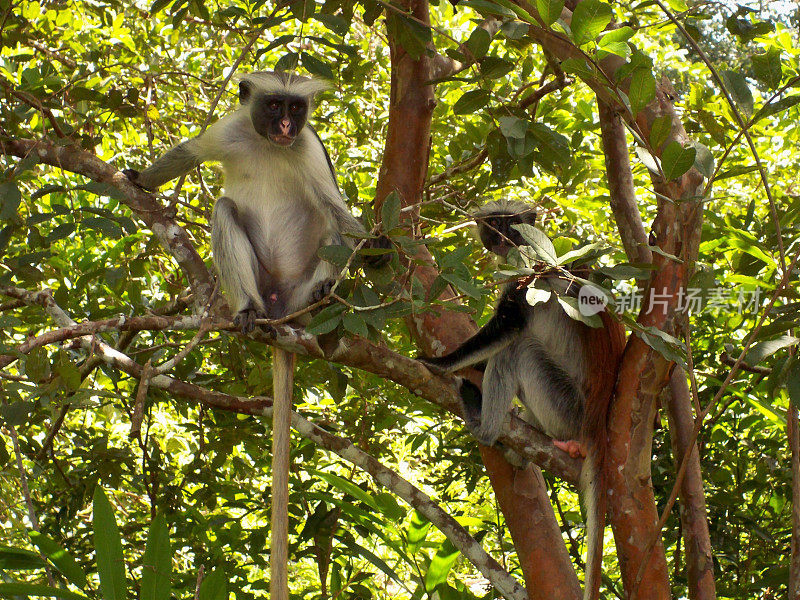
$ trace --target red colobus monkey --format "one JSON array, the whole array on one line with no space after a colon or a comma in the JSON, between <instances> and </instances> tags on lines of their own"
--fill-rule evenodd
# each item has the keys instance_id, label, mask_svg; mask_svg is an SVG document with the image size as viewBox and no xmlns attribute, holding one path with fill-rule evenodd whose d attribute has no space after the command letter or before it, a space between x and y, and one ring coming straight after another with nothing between
<instances>
[{"instance_id":1,"label":"red colobus monkey","mask_svg":"<svg viewBox=\"0 0 800 600\"><path fill-rule=\"evenodd\" d=\"M281 318L312 304L328 294L340 269L318 258L317 251L326 244L353 244L352 236L364 237L364 227L350 212L341 195L331 160L317 133L307 124L315 95L328 87L325 82L284 72L257 72L244 75L239 84L240 109L214 123L203 134L177 145L141 172L131 169L123 171L132 182L151 190L207 161L221 161L225 175L225 195L215 202L212 219L211 243L214 261L236 324L246 334L254 329L256 317ZM272 576L270 588L271 600L288 600L287 563L289 435L294 355L275 347L273 355L274 404L273 421ZM389 255L366 257L373 266L380 266ZM387 248L389 239L368 240L368 245Z\"/></svg>"},{"instance_id":2,"label":"red colobus monkey","mask_svg":"<svg viewBox=\"0 0 800 600\"><path fill-rule=\"evenodd\" d=\"M491 445L496 442L515 396L526 408L533 424L556 440L555 444L574 456L585 455L579 486L587 508L587 552L584 599L593 600L599 596L606 503L604 464L607 441L607 415L625 342L624 328L605 311L601 312L602 327L593 328L568 316L555 297L532 307L526 300L527 284L519 281L506 284L491 320L458 349L442 357L422 358L423 363L437 370L448 372L485 363L482 390L467 380L459 380L466 424L481 444ZM527 244L512 224L533 224L537 213L524 202L501 201L488 203L475 215L481 241L488 250L504 258L512 247ZM577 296L581 284L556 273L543 275L553 291L561 295Z\"/></svg>"}]
</instances>

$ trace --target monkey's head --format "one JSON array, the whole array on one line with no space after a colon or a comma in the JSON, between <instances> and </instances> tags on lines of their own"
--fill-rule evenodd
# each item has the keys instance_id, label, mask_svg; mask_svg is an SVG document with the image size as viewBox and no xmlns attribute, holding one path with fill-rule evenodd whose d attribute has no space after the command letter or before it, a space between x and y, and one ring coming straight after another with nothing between
<instances>
[{"instance_id":1,"label":"monkey's head","mask_svg":"<svg viewBox=\"0 0 800 600\"><path fill-rule=\"evenodd\" d=\"M293 144L305 125L309 114L313 111L313 99L316 94L328 88L328 84L322 81L289 73L264 71L247 74L239 82L239 96L241 104L249 107L252 124L256 132L278 146L288 147Z\"/></svg>"},{"instance_id":2,"label":"monkey's head","mask_svg":"<svg viewBox=\"0 0 800 600\"><path fill-rule=\"evenodd\" d=\"M529 204L521 201L501 200L487 203L476 212L474 216L481 241L486 249L500 256L505 257L511 248L527 244L521 235L512 225L521 224L533 225L537 214L535 208Z\"/></svg>"}]
</instances>

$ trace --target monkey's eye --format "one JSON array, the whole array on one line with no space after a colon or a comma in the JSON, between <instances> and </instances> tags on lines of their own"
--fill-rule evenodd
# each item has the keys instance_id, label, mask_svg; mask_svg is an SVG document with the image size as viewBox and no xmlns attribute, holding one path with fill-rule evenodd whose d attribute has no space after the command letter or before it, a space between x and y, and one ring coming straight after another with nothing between
<instances>
[{"instance_id":1,"label":"monkey's eye","mask_svg":"<svg viewBox=\"0 0 800 600\"><path fill-rule=\"evenodd\" d=\"M303 109L303 105L300 103L292 103L289 108L292 113L296 114L301 113Z\"/></svg>"},{"instance_id":2,"label":"monkey's eye","mask_svg":"<svg viewBox=\"0 0 800 600\"><path fill-rule=\"evenodd\" d=\"M268 108L273 111L276 111L280 109L281 103L276 100L275 100L268 102Z\"/></svg>"}]
</instances>

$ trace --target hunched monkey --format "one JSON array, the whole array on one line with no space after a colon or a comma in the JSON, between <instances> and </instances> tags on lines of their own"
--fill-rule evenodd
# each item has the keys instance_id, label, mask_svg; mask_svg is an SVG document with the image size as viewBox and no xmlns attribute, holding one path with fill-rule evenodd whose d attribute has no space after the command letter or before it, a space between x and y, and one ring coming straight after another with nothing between
<instances>
[{"instance_id":1,"label":"hunched monkey","mask_svg":"<svg viewBox=\"0 0 800 600\"><path fill-rule=\"evenodd\" d=\"M606 509L604 463L607 444L607 415L625 342L624 328L605 311L600 313L602 327L593 328L568 316L554 297L533 307L526 301L527 281L509 283L504 289L494 314L484 327L451 354L436 358L422 358L422 362L436 370L450 372L485 362L482 390L467 380L459 380L467 426L482 444L491 445L496 442L515 395L524 404L534 425L555 439L554 444L573 455L586 457L581 473L579 487L587 509L587 552L584 600L598 598L601 577L603 533ZM488 250L505 257L511 248L527 244L512 224L533 224L536 214L530 206L522 202L501 201L488 203L475 216L481 241ZM581 284L553 272L543 276L553 291L562 295L577 296Z\"/></svg>"},{"instance_id":2,"label":"hunched monkey","mask_svg":"<svg viewBox=\"0 0 800 600\"><path fill-rule=\"evenodd\" d=\"M240 108L209 127L203 134L177 145L143 171L125 170L129 179L145 189L155 189L167 181L184 174L204 161L221 161L225 176L225 195L217 200L213 209L211 241L214 261L236 323L246 334L253 330L256 317L280 318L306 307L329 293L338 269L316 256L319 247L331 244L353 244L347 234L364 237L365 229L351 213L341 196L331 160L319 137L306 122L313 109L313 98L328 86L319 80L280 72L257 72L244 75L239 84ZM273 355L274 406L273 413L273 465L270 597L274 600L288 600L287 556L288 540L288 479L294 355L275 347ZM380 237L372 246L388 247L388 240ZM377 267L387 256L369 257Z\"/></svg>"}]
</instances>

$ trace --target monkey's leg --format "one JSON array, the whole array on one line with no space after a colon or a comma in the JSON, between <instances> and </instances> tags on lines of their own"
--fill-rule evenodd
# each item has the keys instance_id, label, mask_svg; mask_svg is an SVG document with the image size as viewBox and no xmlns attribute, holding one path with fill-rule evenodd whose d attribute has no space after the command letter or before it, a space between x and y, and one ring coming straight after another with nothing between
<instances>
[{"instance_id":1,"label":"monkey's leg","mask_svg":"<svg viewBox=\"0 0 800 600\"><path fill-rule=\"evenodd\" d=\"M222 197L215 203L212 219L212 233L211 237L213 257L224 289L228 296L228 301L235 314L234 322L246 333L251 332L255 325L254 321L257 316L265 314L265 308L259 289L258 281L259 263L251 243L241 222L239 212L233 200L227 197Z\"/></svg>"},{"instance_id":2,"label":"monkey's leg","mask_svg":"<svg viewBox=\"0 0 800 600\"><path fill-rule=\"evenodd\" d=\"M270 594L271 600L288 600L288 508L290 449L290 426L292 406L292 397L294 362L294 355L276 347L273 350L273 415L271 529L270 568L271 569Z\"/></svg>"},{"instance_id":3,"label":"monkey's leg","mask_svg":"<svg viewBox=\"0 0 800 600\"><path fill-rule=\"evenodd\" d=\"M496 442L518 389L518 374L516 369L515 348L509 346L488 360L483 379L483 387L480 408L480 421L477 427L468 422L472 429L472 433L480 443L490 446ZM471 411L474 415L474 405L469 409L469 399L464 396L465 389L462 385L462 399L465 403L465 412Z\"/></svg>"},{"instance_id":4,"label":"monkey's leg","mask_svg":"<svg viewBox=\"0 0 800 600\"><path fill-rule=\"evenodd\" d=\"M195 139L181 143L168 151L142 172L132 169L123 170L126 176L134 183L148 190L155 190L164 183L186 173L193 168L199 165L202 161L197 151Z\"/></svg>"}]
</instances>

